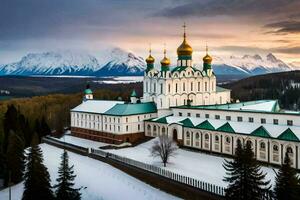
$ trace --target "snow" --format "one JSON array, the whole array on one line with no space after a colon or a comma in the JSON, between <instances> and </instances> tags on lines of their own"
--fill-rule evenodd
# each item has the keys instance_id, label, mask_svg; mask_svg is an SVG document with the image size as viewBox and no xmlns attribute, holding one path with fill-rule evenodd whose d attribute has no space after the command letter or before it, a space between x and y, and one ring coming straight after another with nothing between
<instances>
[{"instance_id":1,"label":"snow","mask_svg":"<svg viewBox=\"0 0 300 200\"><path fill-rule=\"evenodd\" d=\"M108 145L109 144L105 143L94 141L89 140L77 137L70 135L64 135L64 136L60 138L56 138L52 137L52 138L57 140L60 141L73 144L79 146L87 148L91 148L98 149L100 147Z\"/></svg>"},{"instance_id":2,"label":"snow","mask_svg":"<svg viewBox=\"0 0 300 200\"><path fill-rule=\"evenodd\" d=\"M84 101L79 105L71 110L71 111L80 112L96 113L100 114L104 113L108 110L115 106L117 104L124 104L124 102L122 101L118 101L100 100L86 100L88 101Z\"/></svg>"},{"instance_id":3,"label":"snow","mask_svg":"<svg viewBox=\"0 0 300 200\"><path fill-rule=\"evenodd\" d=\"M262 102L255 104L252 105L248 105L240 107L240 110L245 110L260 111L271 112L273 110L274 104L277 102L275 101L265 101L267 102Z\"/></svg>"},{"instance_id":4,"label":"snow","mask_svg":"<svg viewBox=\"0 0 300 200\"><path fill-rule=\"evenodd\" d=\"M188 150L182 149L178 149L176 155L170 159L170 162L165 169L182 175L187 176L203 181L220 186L225 187L227 186L227 183L223 181L226 172L222 166L224 161L224 157L202 153L203 152L195 152ZM154 139L135 147L127 148L116 150L106 150L112 153L121 156L129 158L153 165L162 167L163 166L159 158L154 158L150 156L150 151L152 144L153 146ZM262 167L262 170L267 173L267 179L272 181L271 182L273 185L275 181L275 173L272 167Z\"/></svg>"},{"instance_id":5,"label":"snow","mask_svg":"<svg viewBox=\"0 0 300 200\"><path fill-rule=\"evenodd\" d=\"M70 164L74 165L74 170L77 176L75 179L75 187L85 187L87 188L82 190L82 200L111 200L130 199L161 200L166 199L164 200L178 199L178 198L150 186L109 165L99 161L83 156L69 152L70 160ZM47 167L51 177L52 185L56 183L57 173L61 155L63 150L46 144L41 144L44 156L44 162ZM20 200L23 192L23 184L21 183L12 187L12 200ZM0 199L8 199L8 189L0 190Z\"/></svg>"}]
</instances>

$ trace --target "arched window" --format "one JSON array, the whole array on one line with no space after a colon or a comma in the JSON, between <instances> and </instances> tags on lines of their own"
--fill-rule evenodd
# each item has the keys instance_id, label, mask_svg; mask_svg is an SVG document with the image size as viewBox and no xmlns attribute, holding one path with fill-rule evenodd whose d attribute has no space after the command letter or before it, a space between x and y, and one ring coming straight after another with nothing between
<instances>
[{"instance_id":1,"label":"arched window","mask_svg":"<svg viewBox=\"0 0 300 200\"><path fill-rule=\"evenodd\" d=\"M273 152L276 153L274 152L278 153L279 149L278 145L274 144L276 145L273 145Z\"/></svg>"},{"instance_id":2,"label":"arched window","mask_svg":"<svg viewBox=\"0 0 300 200\"><path fill-rule=\"evenodd\" d=\"M231 140L230 141L230 137L226 136L228 137L225 138L226 144L230 144Z\"/></svg>"},{"instance_id":3,"label":"arched window","mask_svg":"<svg viewBox=\"0 0 300 200\"><path fill-rule=\"evenodd\" d=\"M289 154L293 154L293 149L290 147L287 148L287 153Z\"/></svg>"},{"instance_id":4,"label":"arched window","mask_svg":"<svg viewBox=\"0 0 300 200\"><path fill-rule=\"evenodd\" d=\"M263 152L266 148L265 144L266 143L262 142L260 144L260 150L263 150Z\"/></svg>"},{"instance_id":5,"label":"arched window","mask_svg":"<svg viewBox=\"0 0 300 200\"><path fill-rule=\"evenodd\" d=\"M200 138L200 134L198 133L196 133L196 136L195 136L198 141Z\"/></svg>"},{"instance_id":6,"label":"arched window","mask_svg":"<svg viewBox=\"0 0 300 200\"><path fill-rule=\"evenodd\" d=\"M240 139L237 139L237 144L242 144Z\"/></svg>"},{"instance_id":7,"label":"arched window","mask_svg":"<svg viewBox=\"0 0 300 200\"><path fill-rule=\"evenodd\" d=\"M205 134L205 140L209 140L209 134Z\"/></svg>"},{"instance_id":8,"label":"arched window","mask_svg":"<svg viewBox=\"0 0 300 200\"><path fill-rule=\"evenodd\" d=\"M186 137L189 138L190 138L190 132L187 131L186 133Z\"/></svg>"},{"instance_id":9,"label":"arched window","mask_svg":"<svg viewBox=\"0 0 300 200\"><path fill-rule=\"evenodd\" d=\"M216 135L215 138L215 142L217 142L218 144L219 140L219 136Z\"/></svg>"},{"instance_id":10,"label":"arched window","mask_svg":"<svg viewBox=\"0 0 300 200\"><path fill-rule=\"evenodd\" d=\"M249 139L246 143L252 147L252 143Z\"/></svg>"}]
</instances>

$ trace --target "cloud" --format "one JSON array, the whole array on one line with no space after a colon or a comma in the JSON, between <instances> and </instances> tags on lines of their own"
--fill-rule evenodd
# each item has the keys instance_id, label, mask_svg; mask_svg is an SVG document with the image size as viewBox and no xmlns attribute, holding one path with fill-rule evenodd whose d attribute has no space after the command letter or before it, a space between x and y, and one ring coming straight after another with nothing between
<instances>
[{"instance_id":1,"label":"cloud","mask_svg":"<svg viewBox=\"0 0 300 200\"><path fill-rule=\"evenodd\" d=\"M266 53L270 51L267 49L257 47L245 46L236 46L232 45L234 46L222 46L217 48L218 50L225 51L241 53L254 53L252 52L261 53Z\"/></svg>"},{"instance_id":2,"label":"cloud","mask_svg":"<svg viewBox=\"0 0 300 200\"><path fill-rule=\"evenodd\" d=\"M270 49L273 51L273 52L287 54L299 54L300 56L300 46L295 46L293 47L279 47Z\"/></svg>"},{"instance_id":3,"label":"cloud","mask_svg":"<svg viewBox=\"0 0 300 200\"><path fill-rule=\"evenodd\" d=\"M205 16L209 17L214 16L251 16L257 18L261 16L271 17L289 14L299 14L299 8L298 10L300 4L298 0L205 0L199 1L195 0L193 1L189 1L188 3L172 7L173 8L167 8L157 14L161 16L168 17L178 17Z\"/></svg>"},{"instance_id":4,"label":"cloud","mask_svg":"<svg viewBox=\"0 0 300 200\"><path fill-rule=\"evenodd\" d=\"M268 24L264 26L265 28L274 29L276 29L273 31L269 31L268 33L282 34L295 33L300 33L300 21L288 20L290 21L282 21Z\"/></svg>"}]
</instances>

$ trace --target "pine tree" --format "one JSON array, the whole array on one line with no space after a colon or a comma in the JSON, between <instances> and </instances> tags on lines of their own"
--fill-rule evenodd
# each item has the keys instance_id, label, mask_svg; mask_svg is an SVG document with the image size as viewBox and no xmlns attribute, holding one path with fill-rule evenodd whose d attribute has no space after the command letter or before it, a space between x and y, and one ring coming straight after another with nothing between
<instances>
[{"instance_id":1,"label":"pine tree","mask_svg":"<svg viewBox=\"0 0 300 200\"><path fill-rule=\"evenodd\" d=\"M263 195L267 194L269 190L268 184L269 186L270 181L264 181L266 174L263 173L259 165L254 156L250 143L247 143L244 149L239 141L235 153L236 153L233 161L225 160L223 166L227 172L226 173L227 176L224 179L224 181L229 183L228 187L226 190L226 199L235 200L257 200L262 199Z\"/></svg>"},{"instance_id":2,"label":"pine tree","mask_svg":"<svg viewBox=\"0 0 300 200\"><path fill-rule=\"evenodd\" d=\"M274 191L276 198L276 199L281 200L287 200L285 199L294 200L299 199L299 184L299 180L297 176L297 171L293 168L291 166L291 161L289 157L288 153L286 153L284 161L276 176L276 181Z\"/></svg>"},{"instance_id":3,"label":"pine tree","mask_svg":"<svg viewBox=\"0 0 300 200\"><path fill-rule=\"evenodd\" d=\"M41 132L41 136L46 136L51 134L51 130L46 121L45 117L42 117L40 124Z\"/></svg>"},{"instance_id":4,"label":"pine tree","mask_svg":"<svg viewBox=\"0 0 300 200\"><path fill-rule=\"evenodd\" d=\"M66 150L65 149L61 157L62 160L58 171L59 175L57 179L58 184L54 186L56 189L56 199L59 200L79 200L81 199L80 188L79 189L75 189L73 188L74 184L74 180L76 176L75 174L74 176L74 169L73 171L74 166L69 167L69 159L68 154Z\"/></svg>"},{"instance_id":5,"label":"pine tree","mask_svg":"<svg viewBox=\"0 0 300 200\"><path fill-rule=\"evenodd\" d=\"M13 183L17 183L21 181L22 181L23 177L25 161L24 150L24 142L17 134L12 131L11 132L9 138L9 143L8 145L6 159L7 157L7 167L11 174L11 182Z\"/></svg>"},{"instance_id":6,"label":"pine tree","mask_svg":"<svg viewBox=\"0 0 300 200\"><path fill-rule=\"evenodd\" d=\"M4 116L3 124L4 136L3 149L4 147L4 152L5 154L7 150L9 134L11 130L15 131L17 130L17 126L18 112L14 105L12 104L13 105L9 105L6 112Z\"/></svg>"},{"instance_id":7,"label":"pine tree","mask_svg":"<svg viewBox=\"0 0 300 200\"><path fill-rule=\"evenodd\" d=\"M23 195L22 200L53 200L55 199L53 193L51 189L50 180L50 176L48 172L46 167L43 164L43 159L42 152L39 146L38 147L37 145L30 148L28 153L27 156L27 168L24 177L25 181L24 184L24 191Z\"/></svg>"},{"instance_id":8,"label":"pine tree","mask_svg":"<svg viewBox=\"0 0 300 200\"><path fill-rule=\"evenodd\" d=\"M40 142L38 134L35 132L34 131L30 145L32 147L37 145L41 143Z\"/></svg>"}]
</instances>

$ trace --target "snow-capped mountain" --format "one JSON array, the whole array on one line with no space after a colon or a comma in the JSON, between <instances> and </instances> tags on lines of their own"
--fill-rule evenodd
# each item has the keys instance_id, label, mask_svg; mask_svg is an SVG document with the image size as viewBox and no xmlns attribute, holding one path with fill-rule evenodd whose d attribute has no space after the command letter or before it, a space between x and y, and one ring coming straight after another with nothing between
<instances>
[{"instance_id":1,"label":"snow-capped mountain","mask_svg":"<svg viewBox=\"0 0 300 200\"><path fill-rule=\"evenodd\" d=\"M228 57L214 57L213 64L213 68L216 74L224 74L247 75L256 75L261 74L278 72L285 71L289 71L294 69L293 67L285 63L281 60L275 57L273 54L270 53L264 57L261 56L257 54L252 56L250 55L245 55L241 57L232 56Z\"/></svg>"},{"instance_id":2,"label":"snow-capped mountain","mask_svg":"<svg viewBox=\"0 0 300 200\"><path fill-rule=\"evenodd\" d=\"M99 59L91 55L84 53L72 52L68 51L62 52L30 53L25 56L18 62L0 66L0 75L70 75L93 76L120 75L141 75L145 68L145 64L142 58L118 48L115 48L108 50L101 54Z\"/></svg>"},{"instance_id":3,"label":"snow-capped mountain","mask_svg":"<svg viewBox=\"0 0 300 200\"><path fill-rule=\"evenodd\" d=\"M4 65L0 65L0 75L68 75L91 76L119 76L142 75L146 67L144 59L132 53L119 48L111 48L98 53L98 59L90 54L84 53L66 51L62 52L31 53L25 56L18 62ZM297 68L292 65L288 65L270 53L265 56L257 55L245 55L241 57L234 56L224 57L213 56L213 69L217 75L244 75L249 76L261 74L293 70ZM202 64L198 64L199 68L201 68ZM156 67L161 68L158 64Z\"/></svg>"}]
</instances>

